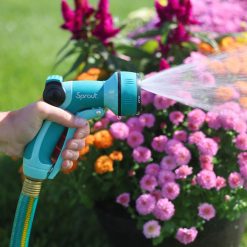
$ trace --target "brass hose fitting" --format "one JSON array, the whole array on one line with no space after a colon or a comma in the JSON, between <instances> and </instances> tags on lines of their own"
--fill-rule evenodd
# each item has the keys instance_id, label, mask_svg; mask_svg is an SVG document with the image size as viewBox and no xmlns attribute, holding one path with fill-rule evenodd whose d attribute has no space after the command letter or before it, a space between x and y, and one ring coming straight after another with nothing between
<instances>
[{"instance_id":1,"label":"brass hose fitting","mask_svg":"<svg viewBox=\"0 0 247 247\"><path fill-rule=\"evenodd\" d=\"M37 196L38 198L41 189L42 181L40 180L33 180L29 178L25 177L25 178L22 189L22 193L28 196L36 198Z\"/></svg>"}]
</instances>

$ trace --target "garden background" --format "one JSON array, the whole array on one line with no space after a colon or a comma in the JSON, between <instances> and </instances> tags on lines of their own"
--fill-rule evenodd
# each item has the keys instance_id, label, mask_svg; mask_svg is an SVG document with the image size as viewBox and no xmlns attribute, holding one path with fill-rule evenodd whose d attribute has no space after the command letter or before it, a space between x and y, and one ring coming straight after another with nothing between
<instances>
[{"instance_id":1,"label":"garden background","mask_svg":"<svg viewBox=\"0 0 247 247\"><path fill-rule=\"evenodd\" d=\"M1 56L0 63L0 110L3 111L17 109L40 98L47 75L52 74L52 67L55 62L57 52L69 37L69 33L63 32L59 27L62 22L60 7L60 1L52 1L48 0L38 1L30 1L26 0L20 1L14 0L2 1L0 7L0 52ZM108 247L107 240L103 234L94 217L79 205L78 208L71 208L70 203L72 199L69 194L69 189L62 191L56 187L56 181L52 181L45 184L45 188L41 196L32 235L37 237L31 240L30 246L36 247L47 246L81 246L94 247L99 246L103 247L102 242L103 240ZM18 168L21 164L21 160L14 161L7 157L0 155L0 246L8 246L8 243L17 200L21 187L21 180L18 172ZM130 12L141 7L153 7L153 1L147 0L111 0L111 10L114 16L118 16L122 20L127 17ZM66 65L71 64L69 60L56 71L56 73L65 71ZM241 247L247 247L247 233L245 236ZM55 188L57 193L54 195L54 190L49 190L49 184ZM66 183L66 177L63 175L61 179ZM85 218L81 217L79 221L77 217L85 214ZM95 4L97 2L92 0L91 3Z\"/></svg>"}]
</instances>

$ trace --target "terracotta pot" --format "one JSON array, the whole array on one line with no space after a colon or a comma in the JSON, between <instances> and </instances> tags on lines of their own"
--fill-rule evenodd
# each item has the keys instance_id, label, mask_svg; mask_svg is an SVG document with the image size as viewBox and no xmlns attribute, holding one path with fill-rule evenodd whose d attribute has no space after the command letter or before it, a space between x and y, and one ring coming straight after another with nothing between
<instances>
[{"instance_id":1,"label":"terracotta pot","mask_svg":"<svg viewBox=\"0 0 247 247\"><path fill-rule=\"evenodd\" d=\"M121 216L118 216L109 212L98 207L96 210L98 217L99 221L101 224L113 247L149 247L153 246L151 241L144 237L141 231L137 230L135 221L132 220L121 213ZM209 222L205 225L205 230L199 233L195 242L186 246L193 247L239 247L242 235L244 231L245 221L246 217L244 215L238 219L234 221L220 220L216 219ZM185 247L181 244L173 238L167 238L163 243L158 246L163 247Z\"/></svg>"}]
</instances>

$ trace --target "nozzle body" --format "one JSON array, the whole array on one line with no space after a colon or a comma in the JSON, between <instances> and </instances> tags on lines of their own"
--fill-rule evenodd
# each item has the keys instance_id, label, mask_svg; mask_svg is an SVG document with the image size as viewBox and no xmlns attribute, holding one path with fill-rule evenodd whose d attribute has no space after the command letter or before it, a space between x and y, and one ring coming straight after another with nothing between
<instances>
[{"instance_id":1,"label":"nozzle body","mask_svg":"<svg viewBox=\"0 0 247 247\"><path fill-rule=\"evenodd\" d=\"M97 117L102 117L104 114L104 108L110 109L117 115L126 116L135 115L140 111L141 99L140 90L138 84L138 74L131 72L116 72L107 81L71 81L63 82L62 77L58 76L52 76L48 77L43 95L43 99L48 103L66 110L80 117L87 119L91 119ZM66 142L73 137L75 129L66 129L62 126L53 122L45 121L37 136L26 146L24 153L24 174L28 177L35 179L52 179L60 171L62 160L61 154L66 145ZM60 153L55 163L51 161L52 152L53 152L62 134L65 134L64 142L60 148Z\"/></svg>"}]
</instances>

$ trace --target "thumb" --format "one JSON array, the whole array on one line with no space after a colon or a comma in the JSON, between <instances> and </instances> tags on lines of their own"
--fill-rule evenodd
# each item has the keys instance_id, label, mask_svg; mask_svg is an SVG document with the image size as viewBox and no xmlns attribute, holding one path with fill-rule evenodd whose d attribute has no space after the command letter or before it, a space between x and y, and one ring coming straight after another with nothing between
<instances>
[{"instance_id":1,"label":"thumb","mask_svg":"<svg viewBox=\"0 0 247 247\"><path fill-rule=\"evenodd\" d=\"M66 127L73 128L82 128L88 126L88 124L87 120L75 116L67 111L64 110L58 107L53 106L45 102L41 101L40 100L37 104L38 112L39 112L42 119L43 120L47 119L48 120L62 125Z\"/></svg>"}]
</instances>

